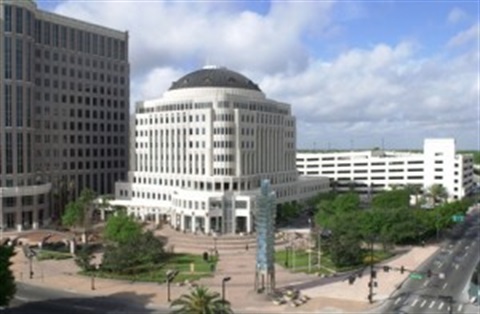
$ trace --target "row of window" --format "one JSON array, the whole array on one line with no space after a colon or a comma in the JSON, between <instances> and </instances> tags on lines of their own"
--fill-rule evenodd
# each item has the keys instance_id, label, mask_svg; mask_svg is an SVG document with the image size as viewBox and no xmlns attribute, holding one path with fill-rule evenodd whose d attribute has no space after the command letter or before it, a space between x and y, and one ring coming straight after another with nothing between
<instances>
[{"instance_id":1,"label":"row of window","mask_svg":"<svg viewBox=\"0 0 480 314\"><path fill-rule=\"evenodd\" d=\"M114 73L118 73L124 75L126 67L124 61L118 61L95 57L88 55L84 57L75 53L68 53L60 52L57 50L52 50L49 48L43 49L43 55L41 49L35 49L35 56L37 59L50 62L50 59L54 64L58 65L62 63L69 66L73 66L77 65L83 67L89 68L90 67L95 70L99 69L103 73L107 72ZM40 67L40 64L37 64L36 67ZM41 68L39 68L36 70L41 71ZM66 57L70 54L69 58Z\"/></svg>"},{"instance_id":2,"label":"row of window","mask_svg":"<svg viewBox=\"0 0 480 314\"><path fill-rule=\"evenodd\" d=\"M94 144L121 145L126 144L126 140L124 136L101 136L79 135L65 135L61 136L54 134L43 134L45 135L35 134L35 140L37 144L44 143L59 143L59 139L62 139L62 143L67 144Z\"/></svg>"}]
</instances>

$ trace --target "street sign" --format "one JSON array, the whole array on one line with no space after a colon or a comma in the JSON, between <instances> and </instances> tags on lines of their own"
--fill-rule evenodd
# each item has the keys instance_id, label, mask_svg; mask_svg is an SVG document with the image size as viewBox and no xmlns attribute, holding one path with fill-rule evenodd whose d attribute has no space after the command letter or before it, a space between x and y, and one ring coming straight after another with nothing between
<instances>
[{"instance_id":1,"label":"street sign","mask_svg":"<svg viewBox=\"0 0 480 314\"><path fill-rule=\"evenodd\" d=\"M456 214L458 215L453 215L452 218L453 222L463 222L465 217L465 216L461 214Z\"/></svg>"},{"instance_id":2,"label":"street sign","mask_svg":"<svg viewBox=\"0 0 480 314\"><path fill-rule=\"evenodd\" d=\"M410 276L411 279L416 279L418 280L423 279L423 275L418 273L411 273Z\"/></svg>"}]
</instances>

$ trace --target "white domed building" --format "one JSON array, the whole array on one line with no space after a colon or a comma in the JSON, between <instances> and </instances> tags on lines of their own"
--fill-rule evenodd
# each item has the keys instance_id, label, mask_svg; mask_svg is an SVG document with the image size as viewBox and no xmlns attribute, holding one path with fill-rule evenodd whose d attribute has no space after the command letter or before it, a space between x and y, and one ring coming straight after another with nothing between
<instances>
[{"instance_id":1,"label":"white domed building","mask_svg":"<svg viewBox=\"0 0 480 314\"><path fill-rule=\"evenodd\" d=\"M204 232L233 233L253 231L255 212L255 201L259 193L260 182L264 179L269 179L277 198L277 205L287 202L300 202L330 188L328 178L299 177L296 166L296 123L290 105L268 99L258 86L245 76L225 68L210 66L188 74L173 83L169 90L164 93L162 98L137 103L131 127L131 158L128 182L116 182L115 200L110 204L126 207L128 212L144 220L166 221L179 230Z\"/></svg>"}]
</instances>

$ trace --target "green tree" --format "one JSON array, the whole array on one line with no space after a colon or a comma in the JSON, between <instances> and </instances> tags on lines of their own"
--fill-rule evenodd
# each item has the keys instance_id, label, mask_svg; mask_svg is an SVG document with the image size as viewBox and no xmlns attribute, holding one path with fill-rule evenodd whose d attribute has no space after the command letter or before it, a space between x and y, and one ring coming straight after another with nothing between
<instances>
[{"instance_id":1,"label":"green tree","mask_svg":"<svg viewBox=\"0 0 480 314\"><path fill-rule=\"evenodd\" d=\"M431 185L428 191L428 193L432 199L434 205L445 202L446 198L448 197L448 193L445 187L440 184L435 184Z\"/></svg>"},{"instance_id":2,"label":"green tree","mask_svg":"<svg viewBox=\"0 0 480 314\"><path fill-rule=\"evenodd\" d=\"M137 269L144 267L157 265L163 261L165 257L164 250L164 244L160 239L155 237L151 231L147 231L136 238L130 238L124 242L113 243L106 246L102 261L102 266L105 270L120 273L135 273Z\"/></svg>"},{"instance_id":3,"label":"green tree","mask_svg":"<svg viewBox=\"0 0 480 314\"><path fill-rule=\"evenodd\" d=\"M91 262L93 258L93 252L91 248L87 245L83 245L81 249L76 252L75 261L75 262L82 270L87 271L93 268Z\"/></svg>"},{"instance_id":4,"label":"green tree","mask_svg":"<svg viewBox=\"0 0 480 314\"><path fill-rule=\"evenodd\" d=\"M0 245L0 302L0 306L8 306L10 302L13 298L16 292L15 278L14 277L10 267L12 265L11 258L15 255L14 248L11 246Z\"/></svg>"},{"instance_id":5,"label":"green tree","mask_svg":"<svg viewBox=\"0 0 480 314\"><path fill-rule=\"evenodd\" d=\"M132 217L127 215L124 213L120 213L115 216L110 216L107 221L104 231L104 238L108 241L118 243L122 243L126 242L130 239L135 239L139 237L142 233L142 228Z\"/></svg>"},{"instance_id":6,"label":"green tree","mask_svg":"<svg viewBox=\"0 0 480 314\"><path fill-rule=\"evenodd\" d=\"M78 228L82 230L82 234L83 242L86 243L87 241L87 234L91 226L91 222L93 211L95 207L93 203L95 198L95 195L93 191L87 188L83 190L77 200L69 202L67 205L65 212L62 217L62 224L66 226Z\"/></svg>"},{"instance_id":7,"label":"green tree","mask_svg":"<svg viewBox=\"0 0 480 314\"><path fill-rule=\"evenodd\" d=\"M77 202L69 202L66 206L65 212L64 213L62 217L62 223L64 226L73 227L79 226L82 224L83 220L83 211L80 204Z\"/></svg>"},{"instance_id":8,"label":"green tree","mask_svg":"<svg viewBox=\"0 0 480 314\"><path fill-rule=\"evenodd\" d=\"M406 189L396 189L388 191L384 191L374 196L372 202L372 208L405 208L409 207L409 203L410 195L409 191Z\"/></svg>"},{"instance_id":9,"label":"green tree","mask_svg":"<svg viewBox=\"0 0 480 314\"><path fill-rule=\"evenodd\" d=\"M299 216L301 211L301 207L299 204L295 203L285 203L280 206L280 207L277 212L276 218L276 222L279 223L284 223L289 221Z\"/></svg>"},{"instance_id":10,"label":"green tree","mask_svg":"<svg viewBox=\"0 0 480 314\"><path fill-rule=\"evenodd\" d=\"M176 308L170 313L175 314L181 314L185 313L194 314L229 314L233 312L229 301L225 300L225 303L221 298L219 293L209 291L209 289L200 285L194 289L188 294L184 294L172 302L170 306Z\"/></svg>"},{"instance_id":11,"label":"green tree","mask_svg":"<svg viewBox=\"0 0 480 314\"><path fill-rule=\"evenodd\" d=\"M357 217L357 213L351 212L349 213L343 213L338 215L332 220L331 229L332 233L330 238L327 242L327 249L330 255L332 261L336 266L341 267L356 265L360 264L362 260L361 237L360 232L359 221Z\"/></svg>"}]
</instances>

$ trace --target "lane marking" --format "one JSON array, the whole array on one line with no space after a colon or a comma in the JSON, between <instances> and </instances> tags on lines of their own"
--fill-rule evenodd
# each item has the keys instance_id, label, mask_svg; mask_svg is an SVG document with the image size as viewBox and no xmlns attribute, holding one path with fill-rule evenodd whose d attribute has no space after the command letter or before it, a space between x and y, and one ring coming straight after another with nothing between
<instances>
[{"instance_id":1,"label":"lane marking","mask_svg":"<svg viewBox=\"0 0 480 314\"><path fill-rule=\"evenodd\" d=\"M394 303L395 306L401 299L401 297L399 297L399 299L398 297Z\"/></svg>"},{"instance_id":2,"label":"lane marking","mask_svg":"<svg viewBox=\"0 0 480 314\"><path fill-rule=\"evenodd\" d=\"M430 305L429 306L430 309L433 307L436 301L432 301Z\"/></svg>"},{"instance_id":3,"label":"lane marking","mask_svg":"<svg viewBox=\"0 0 480 314\"><path fill-rule=\"evenodd\" d=\"M444 304L444 302L441 302L440 307L439 305L438 310L441 310L443 308Z\"/></svg>"},{"instance_id":4,"label":"lane marking","mask_svg":"<svg viewBox=\"0 0 480 314\"><path fill-rule=\"evenodd\" d=\"M429 282L427 281L425 281L423 285L425 288L427 286Z\"/></svg>"},{"instance_id":5,"label":"lane marking","mask_svg":"<svg viewBox=\"0 0 480 314\"><path fill-rule=\"evenodd\" d=\"M446 283L442 286L442 290L444 290L446 287L448 283Z\"/></svg>"},{"instance_id":6,"label":"lane marking","mask_svg":"<svg viewBox=\"0 0 480 314\"><path fill-rule=\"evenodd\" d=\"M420 308L424 308L422 307L426 304L427 300L422 300L424 301L420 304Z\"/></svg>"},{"instance_id":7,"label":"lane marking","mask_svg":"<svg viewBox=\"0 0 480 314\"><path fill-rule=\"evenodd\" d=\"M459 265L457 264L455 264L454 268L457 270L459 267Z\"/></svg>"},{"instance_id":8,"label":"lane marking","mask_svg":"<svg viewBox=\"0 0 480 314\"><path fill-rule=\"evenodd\" d=\"M412 307L414 307L419 300L418 298L414 300L412 304Z\"/></svg>"},{"instance_id":9,"label":"lane marking","mask_svg":"<svg viewBox=\"0 0 480 314\"><path fill-rule=\"evenodd\" d=\"M33 301L31 299L24 297L19 296L15 296L14 298L20 301L27 302Z\"/></svg>"},{"instance_id":10,"label":"lane marking","mask_svg":"<svg viewBox=\"0 0 480 314\"><path fill-rule=\"evenodd\" d=\"M458 307L457 311L460 312L461 312L461 311L463 307L463 306L461 303Z\"/></svg>"},{"instance_id":11,"label":"lane marking","mask_svg":"<svg viewBox=\"0 0 480 314\"><path fill-rule=\"evenodd\" d=\"M73 307L78 309L90 311L95 311L95 308L93 307L78 305L73 305Z\"/></svg>"}]
</instances>

